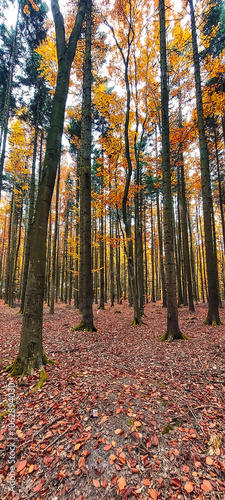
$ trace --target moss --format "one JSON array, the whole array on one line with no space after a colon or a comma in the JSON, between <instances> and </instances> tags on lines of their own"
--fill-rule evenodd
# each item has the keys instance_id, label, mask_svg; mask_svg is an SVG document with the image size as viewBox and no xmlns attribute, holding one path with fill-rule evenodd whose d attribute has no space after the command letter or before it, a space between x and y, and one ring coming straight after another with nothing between
<instances>
[{"instance_id":1,"label":"moss","mask_svg":"<svg viewBox=\"0 0 225 500\"><path fill-rule=\"evenodd\" d=\"M181 331L179 338L176 338L172 332L168 333L166 332L164 335L160 336L158 340L161 341L167 341L169 343L173 342L175 340L181 340L179 339L185 340L189 340L189 337L183 333Z\"/></svg>"},{"instance_id":2,"label":"moss","mask_svg":"<svg viewBox=\"0 0 225 500\"><path fill-rule=\"evenodd\" d=\"M44 365L48 365L57 364L59 363L49 358L48 357L44 352L43 350L42 355L42 361Z\"/></svg>"},{"instance_id":3,"label":"moss","mask_svg":"<svg viewBox=\"0 0 225 500\"><path fill-rule=\"evenodd\" d=\"M40 379L38 383L31 391L31 393L32 393L37 390L42 388L43 384L48 380L48 376L44 368L40 371Z\"/></svg>"},{"instance_id":4,"label":"moss","mask_svg":"<svg viewBox=\"0 0 225 500\"><path fill-rule=\"evenodd\" d=\"M157 384L163 388L166 388L166 385L165 384L161 382L157 382Z\"/></svg>"},{"instance_id":5,"label":"moss","mask_svg":"<svg viewBox=\"0 0 225 500\"><path fill-rule=\"evenodd\" d=\"M6 411L0 414L0 421L3 420L4 417L8 415L9 411L10 410L6 410Z\"/></svg>"},{"instance_id":6,"label":"moss","mask_svg":"<svg viewBox=\"0 0 225 500\"><path fill-rule=\"evenodd\" d=\"M86 327L84 322L80 322L78 325L72 328L72 331L78 331L82 330L80 331L92 332L96 332L98 331L93 324L92 328L88 328Z\"/></svg>"},{"instance_id":7,"label":"moss","mask_svg":"<svg viewBox=\"0 0 225 500\"><path fill-rule=\"evenodd\" d=\"M174 430L175 427L180 427L181 425L180 421L176 419L173 419L173 421L166 425L162 431L162 434L166 434L173 430Z\"/></svg>"},{"instance_id":8,"label":"moss","mask_svg":"<svg viewBox=\"0 0 225 500\"><path fill-rule=\"evenodd\" d=\"M161 402L162 402L163 405L166 406L168 405L168 401L163 399L164 398L158 397L157 396L157 400Z\"/></svg>"},{"instance_id":9,"label":"moss","mask_svg":"<svg viewBox=\"0 0 225 500\"><path fill-rule=\"evenodd\" d=\"M140 326L144 324L142 321L143 320L139 320L136 318L134 318L131 324L133 326Z\"/></svg>"}]
</instances>

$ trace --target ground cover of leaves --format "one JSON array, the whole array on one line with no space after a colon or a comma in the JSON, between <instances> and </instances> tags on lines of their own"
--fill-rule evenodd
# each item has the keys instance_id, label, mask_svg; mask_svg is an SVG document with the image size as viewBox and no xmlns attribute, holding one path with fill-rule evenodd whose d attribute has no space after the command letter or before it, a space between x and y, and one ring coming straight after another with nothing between
<instances>
[{"instance_id":1,"label":"ground cover of leaves","mask_svg":"<svg viewBox=\"0 0 225 500\"><path fill-rule=\"evenodd\" d=\"M0 338L1 346L0 411L2 415L0 435L0 499L88 500L119 499L131 500L168 499L225 500L225 438L224 426L225 388L224 381L225 325L214 327L202 324L207 314L207 304L197 304L195 313L189 313L187 306L179 309L180 329L191 339L187 341L179 340L170 344L159 342L158 337L166 332L166 311L159 302L145 306L145 325L132 327L132 309L125 304L98 310L96 305L94 311L97 333L71 331L81 317L73 307L57 303L53 317L45 305L44 312L43 342L46 354L59 363L47 367L48 380L40 390L32 391L38 381L38 373L31 377L26 377L20 387L15 378L16 444L16 493L8 492L7 482L9 478L8 447L8 415L4 413L7 407L7 389L9 378L2 368L18 354L21 320L17 307L10 309L0 302ZM220 310L221 321L225 322L225 308Z\"/></svg>"}]
</instances>

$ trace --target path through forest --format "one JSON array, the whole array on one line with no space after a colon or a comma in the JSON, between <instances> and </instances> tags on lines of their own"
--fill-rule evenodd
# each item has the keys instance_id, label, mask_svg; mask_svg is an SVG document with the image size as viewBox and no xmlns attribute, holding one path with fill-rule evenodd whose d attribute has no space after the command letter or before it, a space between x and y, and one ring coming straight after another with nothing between
<instances>
[{"instance_id":1,"label":"path through forest","mask_svg":"<svg viewBox=\"0 0 225 500\"><path fill-rule=\"evenodd\" d=\"M186 306L179 310L180 329L190 337L189 341L176 341L171 344L158 342L158 338L166 331L166 311L159 302L145 307L145 324L140 327L131 326L133 310L124 304L102 310L94 309L95 325L98 329L98 333L73 332L71 328L79 322L79 313L71 306L56 304L54 316L50 315L46 306L44 310L44 346L46 354L59 363L47 368L48 380L41 389L30 392L38 382L38 374L25 378L21 386L16 385L16 483L15 494L7 493L8 459L8 415L2 417L0 435L0 498L5 499L87 500L138 499L172 499L225 500L225 440L224 423L225 389L224 380L225 326L212 327L202 324L207 314L207 305L196 305L196 313L190 314ZM9 309L2 301L0 305L1 321L0 340L2 348L1 357L1 369L17 355L22 317L18 313L19 308ZM1 371L1 414L6 413L8 375ZM220 309L221 320L225 323L225 309Z\"/></svg>"}]
</instances>

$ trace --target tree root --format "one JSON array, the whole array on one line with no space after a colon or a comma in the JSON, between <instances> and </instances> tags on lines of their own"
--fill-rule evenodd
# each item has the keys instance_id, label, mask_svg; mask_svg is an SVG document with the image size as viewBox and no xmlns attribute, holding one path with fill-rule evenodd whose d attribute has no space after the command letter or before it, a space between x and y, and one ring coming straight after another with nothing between
<instances>
[{"instance_id":1,"label":"tree root","mask_svg":"<svg viewBox=\"0 0 225 500\"><path fill-rule=\"evenodd\" d=\"M169 343L174 342L172 341L177 340L181 339L184 340L189 340L189 338L188 336L181 332L179 332L179 336L176 335L170 332L171 333L167 332L164 335L160 336L158 340L161 341L167 341Z\"/></svg>"},{"instance_id":2,"label":"tree root","mask_svg":"<svg viewBox=\"0 0 225 500\"><path fill-rule=\"evenodd\" d=\"M49 358L43 351L41 355L29 355L23 360L18 357L13 361L11 365L7 366L4 371L9 373L10 377L18 377L18 385L22 385L22 379L27 375L33 375L35 369L38 369L40 374L39 382L31 392L33 392L38 389L43 387L44 382L48 380L48 376L45 370L44 366L48 364L50 365L58 363Z\"/></svg>"},{"instance_id":3,"label":"tree root","mask_svg":"<svg viewBox=\"0 0 225 500\"><path fill-rule=\"evenodd\" d=\"M131 324L133 326L140 326L144 324L146 324L141 320L136 319L138 318L134 318Z\"/></svg>"},{"instance_id":4,"label":"tree root","mask_svg":"<svg viewBox=\"0 0 225 500\"><path fill-rule=\"evenodd\" d=\"M72 328L72 331L81 331L92 332L96 332L98 331L96 327L93 324L92 327L87 327L83 321L79 323L79 324Z\"/></svg>"},{"instance_id":5,"label":"tree root","mask_svg":"<svg viewBox=\"0 0 225 500\"><path fill-rule=\"evenodd\" d=\"M207 319L203 322L203 323L207 325L214 326L224 325L224 323L219 320L219 321L214 320L210 321Z\"/></svg>"}]
</instances>

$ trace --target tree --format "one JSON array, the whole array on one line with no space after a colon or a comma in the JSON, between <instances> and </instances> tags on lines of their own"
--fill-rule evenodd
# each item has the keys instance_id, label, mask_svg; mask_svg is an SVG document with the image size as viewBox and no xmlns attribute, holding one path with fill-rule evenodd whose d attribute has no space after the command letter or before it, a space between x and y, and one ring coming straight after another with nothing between
<instances>
[{"instance_id":1,"label":"tree","mask_svg":"<svg viewBox=\"0 0 225 500\"><path fill-rule=\"evenodd\" d=\"M204 226L205 237L206 259L208 283L208 311L206 323L214 325L220 324L219 311L219 303L217 275L217 257L213 242L213 208L210 177L209 158L205 128L203 105L202 97L201 80L200 67L197 40L194 8L192 0L189 0L191 18L192 40L195 78L196 96L197 109L200 157L201 171L202 193L203 204Z\"/></svg>"},{"instance_id":2,"label":"tree","mask_svg":"<svg viewBox=\"0 0 225 500\"><path fill-rule=\"evenodd\" d=\"M169 128L169 100L168 85L167 81L168 77L167 68L166 43L165 8L164 0L159 0L160 37L160 57L161 79L161 103L162 125L162 161L163 183L163 212L164 234L165 262L166 285L167 295L167 331L159 340L165 340L172 341L176 339L186 338L179 329L178 316L178 310L176 292L176 280L174 256L173 214L171 187L170 147Z\"/></svg>"},{"instance_id":3,"label":"tree","mask_svg":"<svg viewBox=\"0 0 225 500\"><path fill-rule=\"evenodd\" d=\"M91 83L92 79L91 64L91 26L92 22L91 15L91 0L88 0L87 6L86 25L86 38L85 59L83 73L83 96L82 109L81 132L81 143L79 172L80 190L80 263L79 290L80 308L82 315L82 320L75 328L75 330L83 329L89 331L96 331L93 322L93 293L91 247L91 123L92 119L91 114Z\"/></svg>"},{"instance_id":4,"label":"tree","mask_svg":"<svg viewBox=\"0 0 225 500\"><path fill-rule=\"evenodd\" d=\"M43 366L47 363L48 357L43 353L42 338L43 304L44 294L47 228L49 211L57 172L57 167L59 163L66 102L68 92L70 72L82 26L87 4L86 0L80 0L76 17L73 28L68 41L66 41L64 24L64 20L59 7L58 0L51 0L51 6L55 25L58 66L57 80L52 109L50 127L47 138L46 151L43 171L36 204L35 216L33 226L30 253L30 259L22 326L19 352L16 359L7 370L11 372L11 375L20 375L27 372L31 374L35 368L39 369L45 374Z\"/></svg>"}]
</instances>

